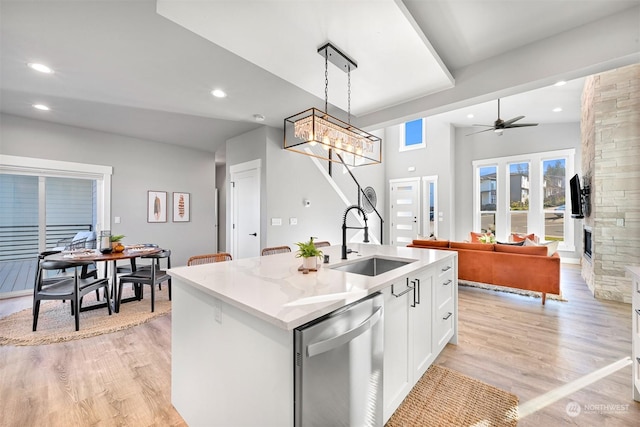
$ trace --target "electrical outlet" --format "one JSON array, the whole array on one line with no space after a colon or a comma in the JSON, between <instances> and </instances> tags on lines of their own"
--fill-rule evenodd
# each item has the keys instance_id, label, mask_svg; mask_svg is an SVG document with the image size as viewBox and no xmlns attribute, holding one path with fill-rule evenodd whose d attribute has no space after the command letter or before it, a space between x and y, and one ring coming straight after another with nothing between
<instances>
[{"instance_id":1,"label":"electrical outlet","mask_svg":"<svg viewBox=\"0 0 640 427\"><path fill-rule=\"evenodd\" d=\"M281 226L282 224L282 219L280 218L271 218L271 225L274 226Z\"/></svg>"},{"instance_id":2,"label":"electrical outlet","mask_svg":"<svg viewBox=\"0 0 640 427\"><path fill-rule=\"evenodd\" d=\"M298 223L298 222L297 218L293 217L291 218L289 218L289 224L292 225L297 225Z\"/></svg>"}]
</instances>

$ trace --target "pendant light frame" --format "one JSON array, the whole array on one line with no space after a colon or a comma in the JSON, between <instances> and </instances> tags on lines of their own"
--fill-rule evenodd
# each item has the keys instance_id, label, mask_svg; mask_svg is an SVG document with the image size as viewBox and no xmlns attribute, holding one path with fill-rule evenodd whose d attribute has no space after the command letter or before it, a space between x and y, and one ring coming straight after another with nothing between
<instances>
[{"instance_id":1,"label":"pendant light frame","mask_svg":"<svg viewBox=\"0 0 640 427\"><path fill-rule=\"evenodd\" d=\"M350 108L351 100L350 70L357 68L357 63L345 55L329 42L318 49L318 53L325 58L325 112L314 107L284 119L284 149L296 152L321 159L353 166L358 166L381 163L382 139L350 124L351 116ZM349 100L348 123L328 114L328 61L348 74L349 87L348 92ZM333 153L340 154L334 157Z\"/></svg>"}]
</instances>

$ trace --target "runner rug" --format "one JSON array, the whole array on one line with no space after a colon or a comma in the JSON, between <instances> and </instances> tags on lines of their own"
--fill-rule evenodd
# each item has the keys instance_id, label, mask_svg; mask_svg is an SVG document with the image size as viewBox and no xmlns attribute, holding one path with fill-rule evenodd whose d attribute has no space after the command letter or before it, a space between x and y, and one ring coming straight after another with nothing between
<instances>
[{"instance_id":1,"label":"runner rug","mask_svg":"<svg viewBox=\"0 0 640 427\"><path fill-rule=\"evenodd\" d=\"M513 427L517 425L518 409L518 397L505 391L442 366L432 365L414 387L384 427L402 427L417 426L424 427L449 426L453 427L482 426Z\"/></svg>"}]
</instances>

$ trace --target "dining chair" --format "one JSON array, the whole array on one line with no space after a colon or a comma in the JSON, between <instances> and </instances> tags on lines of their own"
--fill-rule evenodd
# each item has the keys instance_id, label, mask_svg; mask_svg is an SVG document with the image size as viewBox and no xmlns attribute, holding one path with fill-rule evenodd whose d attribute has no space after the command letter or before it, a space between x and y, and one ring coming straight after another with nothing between
<instances>
[{"instance_id":1,"label":"dining chair","mask_svg":"<svg viewBox=\"0 0 640 427\"><path fill-rule=\"evenodd\" d=\"M171 263L170 258L172 250L164 249L157 253L142 256L141 258L150 259L151 263L148 268L138 269L128 274L124 274L119 277L118 297L114 307L117 314L119 311L122 298L122 288L124 283L131 283L136 287L135 291L137 299L141 300L143 296L143 290L142 285L149 285L151 289L151 312L155 311L155 285L160 285L167 281L168 287L169 300L171 300L171 277L166 270L162 270L160 264L160 260L166 259L167 263L167 270L171 268Z\"/></svg>"},{"instance_id":2,"label":"dining chair","mask_svg":"<svg viewBox=\"0 0 640 427\"><path fill-rule=\"evenodd\" d=\"M125 266L116 266L116 273L132 273L133 271L150 268L150 265L144 264L146 265L136 265L136 258L131 258L129 264ZM146 243L141 246L148 247L158 248L158 244Z\"/></svg>"},{"instance_id":3,"label":"dining chair","mask_svg":"<svg viewBox=\"0 0 640 427\"><path fill-rule=\"evenodd\" d=\"M228 261L232 261L232 256L228 253L221 252L221 253L206 254L193 256L189 258L187 262L187 266L197 265L211 263Z\"/></svg>"},{"instance_id":4,"label":"dining chair","mask_svg":"<svg viewBox=\"0 0 640 427\"><path fill-rule=\"evenodd\" d=\"M275 247L269 247L262 249L261 255L264 256L291 252L291 248L288 246L279 246Z\"/></svg>"},{"instance_id":5,"label":"dining chair","mask_svg":"<svg viewBox=\"0 0 640 427\"><path fill-rule=\"evenodd\" d=\"M329 241L317 241L319 242L314 242L314 244L316 248L332 246L331 245Z\"/></svg>"},{"instance_id":6,"label":"dining chair","mask_svg":"<svg viewBox=\"0 0 640 427\"><path fill-rule=\"evenodd\" d=\"M71 300L71 312L75 319L75 330L79 331L79 315L81 307L81 300L84 295L98 290L104 287L104 294L107 301L107 308L110 316L112 313L108 289L108 279L81 278L81 269L92 263L91 261L71 260L67 261L51 260L42 259L39 263L34 290L33 315L33 324L32 329L35 333L37 326L41 300ZM50 278L45 277L48 271L66 271L71 269L75 270L72 276L63 275L59 276L54 276L55 281Z\"/></svg>"}]
</instances>

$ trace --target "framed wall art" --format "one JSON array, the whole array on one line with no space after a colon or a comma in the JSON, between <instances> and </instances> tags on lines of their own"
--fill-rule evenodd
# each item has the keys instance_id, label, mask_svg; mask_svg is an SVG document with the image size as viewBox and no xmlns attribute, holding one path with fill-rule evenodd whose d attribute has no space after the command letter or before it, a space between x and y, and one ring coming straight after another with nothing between
<instances>
[{"instance_id":1,"label":"framed wall art","mask_svg":"<svg viewBox=\"0 0 640 427\"><path fill-rule=\"evenodd\" d=\"M190 193L178 192L173 192L173 222L190 222Z\"/></svg>"},{"instance_id":2,"label":"framed wall art","mask_svg":"<svg viewBox=\"0 0 640 427\"><path fill-rule=\"evenodd\" d=\"M148 213L147 222L154 223L158 223L167 222L167 192L159 191L148 191Z\"/></svg>"}]
</instances>

